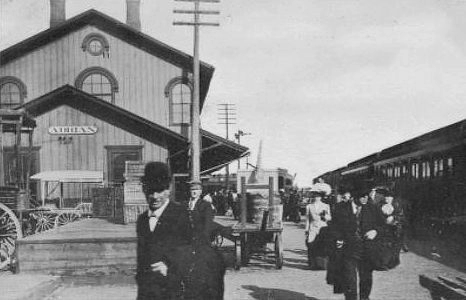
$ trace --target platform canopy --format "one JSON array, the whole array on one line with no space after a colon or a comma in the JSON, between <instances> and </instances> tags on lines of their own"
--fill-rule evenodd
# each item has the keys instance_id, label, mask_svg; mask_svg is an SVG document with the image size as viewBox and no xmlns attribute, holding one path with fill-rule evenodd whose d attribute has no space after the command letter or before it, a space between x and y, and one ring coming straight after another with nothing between
<instances>
[{"instance_id":1,"label":"platform canopy","mask_svg":"<svg viewBox=\"0 0 466 300\"><path fill-rule=\"evenodd\" d=\"M96 171L80 170L58 170L54 171L46 171L35 174L29 178L31 179L36 180L55 182L68 183L103 183L103 172Z\"/></svg>"}]
</instances>

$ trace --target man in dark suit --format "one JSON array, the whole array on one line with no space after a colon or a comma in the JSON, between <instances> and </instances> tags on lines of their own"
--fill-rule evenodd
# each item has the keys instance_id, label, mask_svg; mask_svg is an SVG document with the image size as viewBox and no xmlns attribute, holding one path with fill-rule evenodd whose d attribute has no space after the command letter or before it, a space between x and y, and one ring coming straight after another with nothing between
<instances>
[{"instance_id":1,"label":"man in dark suit","mask_svg":"<svg viewBox=\"0 0 466 300\"><path fill-rule=\"evenodd\" d=\"M346 300L357 300L358 293L357 284L357 276L359 273L359 292L360 300L365 300L369 299L372 287L372 279L373 267L369 255L371 246L383 226L383 217L375 205L367 201L367 196L360 197L360 203L356 203L351 198L336 204L335 211L333 218L332 232L336 241L336 251L341 251L341 257L339 269L342 273L342 291L344 292Z\"/></svg>"},{"instance_id":2,"label":"man in dark suit","mask_svg":"<svg viewBox=\"0 0 466 300\"><path fill-rule=\"evenodd\" d=\"M144 212L138 217L137 224L137 272L136 279L138 286L138 300L177 299L182 292L181 269L178 263L184 245L189 245L190 241L188 217L185 209L180 205L170 201L170 177L167 164L159 162L150 162L145 166L144 175L141 179L144 193L150 210Z\"/></svg>"},{"instance_id":3,"label":"man in dark suit","mask_svg":"<svg viewBox=\"0 0 466 300\"><path fill-rule=\"evenodd\" d=\"M211 203L208 202L201 198L202 192L202 187L200 183L191 183L190 192L190 199L188 203L188 207L191 223L193 230L193 242L197 245L202 244L207 245L211 244L210 238L212 231L213 227L214 212Z\"/></svg>"},{"instance_id":4,"label":"man in dark suit","mask_svg":"<svg viewBox=\"0 0 466 300\"><path fill-rule=\"evenodd\" d=\"M213 227L213 220L214 216L211 204L201 198L202 190L200 183L191 182L191 186L190 190L191 196L187 207L191 229L191 238L190 251L185 251L182 253L189 254L180 259L180 265L184 268L182 272L183 276L182 281L184 285L186 300L203 300L207 299L218 300L222 300L224 292L224 283L225 265L223 259L219 253L211 247L211 243L210 238Z\"/></svg>"}]
</instances>

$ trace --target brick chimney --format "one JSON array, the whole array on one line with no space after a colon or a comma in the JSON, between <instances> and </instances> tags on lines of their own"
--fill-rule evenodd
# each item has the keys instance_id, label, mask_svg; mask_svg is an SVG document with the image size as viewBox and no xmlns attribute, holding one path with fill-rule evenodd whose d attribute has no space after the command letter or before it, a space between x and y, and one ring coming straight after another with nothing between
<instances>
[{"instance_id":1,"label":"brick chimney","mask_svg":"<svg viewBox=\"0 0 466 300\"><path fill-rule=\"evenodd\" d=\"M65 8L66 0L50 0L50 27L53 27L65 21L66 19L66 15Z\"/></svg>"},{"instance_id":2,"label":"brick chimney","mask_svg":"<svg viewBox=\"0 0 466 300\"><path fill-rule=\"evenodd\" d=\"M141 30L140 11L140 0L126 0L127 8L127 17L126 24L130 26L139 31Z\"/></svg>"}]
</instances>

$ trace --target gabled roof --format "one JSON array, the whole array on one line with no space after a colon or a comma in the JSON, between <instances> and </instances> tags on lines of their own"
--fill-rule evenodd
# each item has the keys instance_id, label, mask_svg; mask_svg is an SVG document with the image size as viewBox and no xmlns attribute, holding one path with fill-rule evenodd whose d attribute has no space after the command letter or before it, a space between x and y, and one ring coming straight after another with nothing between
<instances>
[{"instance_id":1,"label":"gabled roof","mask_svg":"<svg viewBox=\"0 0 466 300\"><path fill-rule=\"evenodd\" d=\"M58 25L41 32L0 52L0 67L28 53L46 45L86 26L91 25L150 54L155 56L181 68L192 72L193 66L193 57L185 53L159 41L111 17L96 10L91 9L69 19ZM201 108L207 94L212 76L214 71L214 67L208 64L201 62L200 67L200 90Z\"/></svg>"},{"instance_id":2,"label":"gabled roof","mask_svg":"<svg viewBox=\"0 0 466 300\"><path fill-rule=\"evenodd\" d=\"M173 165L172 167L174 172L186 172L189 142L187 138L165 127L150 121L135 114L69 85L65 85L27 103L16 109L24 109L27 113L33 117L37 117L57 108L64 105L68 106L94 117L104 121L152 143L168 149L171 155ZM202 143L201 164L201 170L207 173L212 172L221 167L226 163L240 158L248 153L248 148L222 138L205 130L201 130Z\"/></svg>"}]
</instances>

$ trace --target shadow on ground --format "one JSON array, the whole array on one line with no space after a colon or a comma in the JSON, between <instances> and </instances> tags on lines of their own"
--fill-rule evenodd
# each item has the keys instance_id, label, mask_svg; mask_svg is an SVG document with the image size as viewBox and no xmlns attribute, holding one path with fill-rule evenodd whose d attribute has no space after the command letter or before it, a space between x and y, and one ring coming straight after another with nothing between
<instances>
[{"instance_id":1,"label":"shadow on ground","mask_svg":"<svg viewBox=\"0 0 466 300\"><path fill-rule=\"evenodd\" d=\"M244 285L241 287L247 290L251 291L249 295L255 299L262 300L319 300L313 297L309 297L302 293L281 289L276 289L262 288L257 286L251 285Z\"/></svg>"},{"instance_id":2,"label":"shadow on ground","mask_svg":"<svg viewBox=\"0 0 466 300\"><path fill-rule=\"evenodd\" d=\"M434 260L444 265L452 268L458 271L462 272L466 272L466 255L463 249L458 249L457 245L451 241L434 238L416 238L418 239L413 239L408 242L409 247L409 251L424 257L428 259Z\"/></svg>"}]
</instances>

